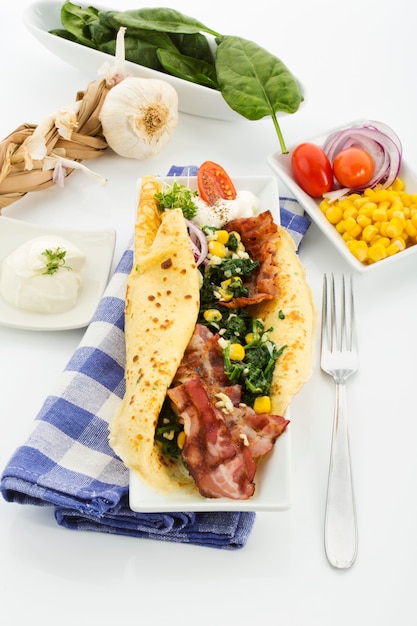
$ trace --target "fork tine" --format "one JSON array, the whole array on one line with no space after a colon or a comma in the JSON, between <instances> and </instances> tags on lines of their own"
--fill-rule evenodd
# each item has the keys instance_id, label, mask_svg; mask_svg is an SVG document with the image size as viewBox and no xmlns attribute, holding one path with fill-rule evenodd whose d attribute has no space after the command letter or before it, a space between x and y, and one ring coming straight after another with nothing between
<instances>
[{"instance_id":1,"label":"fork tine","mask_svg":"<svg viewBox=\"0 0 417 626\"><path fill-rule=\"evenodd\" d=\"M331 299L329 296L329 290L330 286L328 274L324 274L323 277L322 304L322 317L321 340L322 350L331 350L332 339L331 336L331 322L332 312L330 304L331 304Z\"/></svg>"},{"instance_id":2,"label":"fork tine","mask_svg":"<svg viewBox=\"0 0 417 626\"><path fill-rule=\"evenodd\" d=\"M344 275L342 281L343 282L342 313L342 333L345 343L342 340L341 348L345 347L347 350L351 350L355 349L356 335L355 317L354 304L353 279L351 274L347 282Z\"/></svg>"},{"instance_id":3,"label":"fork tine","mask_svg":"<svg viewBox=\"0 0 417 626\"><path fill-rule=\"evenodd\" d=\"M345 349L350 350L354 349L356 340L353 285L353 280L351 275L347 278L342 273L340 291L340 299L337 298L335 277L333 273L330 275L324 274L323 281L322 324L322 347L331 351L337 350L341 351Z\"/></svg>"}]
</instances>

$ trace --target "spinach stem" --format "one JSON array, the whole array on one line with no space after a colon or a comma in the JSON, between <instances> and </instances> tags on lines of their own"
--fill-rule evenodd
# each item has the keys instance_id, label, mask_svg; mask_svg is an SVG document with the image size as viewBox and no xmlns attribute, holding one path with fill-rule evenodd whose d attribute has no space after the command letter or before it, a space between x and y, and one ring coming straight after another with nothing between
<instances>
[{"instance_id":1,"label":"spinach stem","mask_svg":"<svg viewBox=\"0 0 417 626\"><path fill-rule=\"evenodd\" d=\"M288 150L285 143L284 138L279 125L275 112L271 114L271 116L277 133L281 149L282 154L288 154Z\"/></svg>"}]
</instances>

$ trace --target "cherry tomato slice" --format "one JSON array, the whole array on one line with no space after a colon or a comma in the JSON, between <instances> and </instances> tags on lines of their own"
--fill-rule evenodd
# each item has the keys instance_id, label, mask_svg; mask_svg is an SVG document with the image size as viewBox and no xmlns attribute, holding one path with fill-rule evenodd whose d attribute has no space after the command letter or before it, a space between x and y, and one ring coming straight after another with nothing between
<instances>
[{"instance_id":1,"label":"cherry tomato slice","mask_svg":"<svg viewBox=\"0 0 417 626\"><path fill-rule=\"evenodd\" d=\"M313 197L319 197L333 188L333 171L329 160L322 148L315 144L311 143L304 143L299 145L292 151L291 164L294 177L299 186L308 194Z\"/></svg>"},{"instance_id":2,"label":"cherry tomato slice","mask_svg":"<svg viewBox=\"0 0 417 626\"><path fill-rule=\"evenodd\" d=\"M198 189L200 197L209 204L214 204L218 199L232 200L236 198L236 190L231 179L225 170L219 165L211 161L205 161L199 168L197 178Z\"/></svg>"},{"instance_id":3,"label":"cherry tomato slice","mask_svg":"<svg viewBox=\"0 0 417 626\"><path fill-rule=\"evenodd\" d=\"M374 171L374 162L372 156L362 148L352 146L341 150L335 157L333 161L333 166L334 176L343 187L354 188L359 188L364 186L369 182L373 175Z\"/></svg>"}]
</instances>

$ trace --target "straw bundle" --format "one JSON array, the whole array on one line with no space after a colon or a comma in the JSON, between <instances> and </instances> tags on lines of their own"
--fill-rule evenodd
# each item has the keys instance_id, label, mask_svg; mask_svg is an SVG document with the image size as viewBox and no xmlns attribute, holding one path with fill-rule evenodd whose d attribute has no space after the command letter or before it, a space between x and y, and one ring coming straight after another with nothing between
<instances>
[{"instance_id":1,"label":"straw bundle","mask_svg":"<svg viewBox=\"0 0 417 626\"><path fill-rule=\"evenodd\" d=\"M38 125L24 124L20 126L0 143L0 211L20 199L29 192L42 190L55 184L63 184L63 179L71 173L81 161L93 159L102 155L108 146L102 132L99 114L105 98L112 85L104 79L98 79L88 85L85 91L78 92L74 103L50 115Z\"/></svg>"}]
</instances>

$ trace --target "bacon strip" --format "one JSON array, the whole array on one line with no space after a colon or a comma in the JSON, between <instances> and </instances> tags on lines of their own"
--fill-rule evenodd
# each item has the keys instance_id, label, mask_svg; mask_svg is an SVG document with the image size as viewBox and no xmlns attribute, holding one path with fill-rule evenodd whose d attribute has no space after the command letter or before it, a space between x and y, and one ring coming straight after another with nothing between
<instances>
[{"instance_id":1,"label":"bacon strip","mask_svg":"<svg viewBox=\"0 0 417 626\"><path fill-rule=\"evenodd\" d=\"M268 453L272 448L276 439L283 433L289 421L280 416L265 414L256 414L252 408L241 403L241 386L231 385L224 373L222 351L218 343L218 337L205 327L198 324L181 363L175 380L176 386L169 390L168 394L174 405L174 409L183 419L186 438L182 453L183 458L201 494L209 498L226 497L237 499L247 499L255 492L253 481L256 469L256 460ZM223 409L218 408L220 399L230 399L224 405Z\"/></svg>"},{"instance_id":2,"label":"bacon strip","mask_svg":"<svg viewBox=\"0 0 417 626\"><path fill-rule=\"evenodd\" d=\"M193 378L168 392L171 399L175 402L177 409L184 420L184 430L186 438L182 453L183 458L201 493L205 497L214 498L223 496L235 499L246 499L252 496L254 492L253 478L256 470L256 465L243 444L237 445L233 440L232 435L222 418L221 412L211 403L202 383L199 378Z\"/></svg>"},{"instance_id":3,"label":"bacon strip","mask_svg":"<svg viewBox=\"0 0 417 626\"><path fill-rule=\"evenodd\" d=\"M276 260L277 243L280 239L279 231L270 211L265 211L254 217L246 218L237 218L226 224L225 229L229 232L234 231L240 234L243 245L251 258L260 262L258 270L254 273L252 280L244 283L249 289L248 297L240 297L220 304L228 308L237 308L275 298L278 292L276 284L276 279L278 271Z\"/></svg>"}]
</instances>

